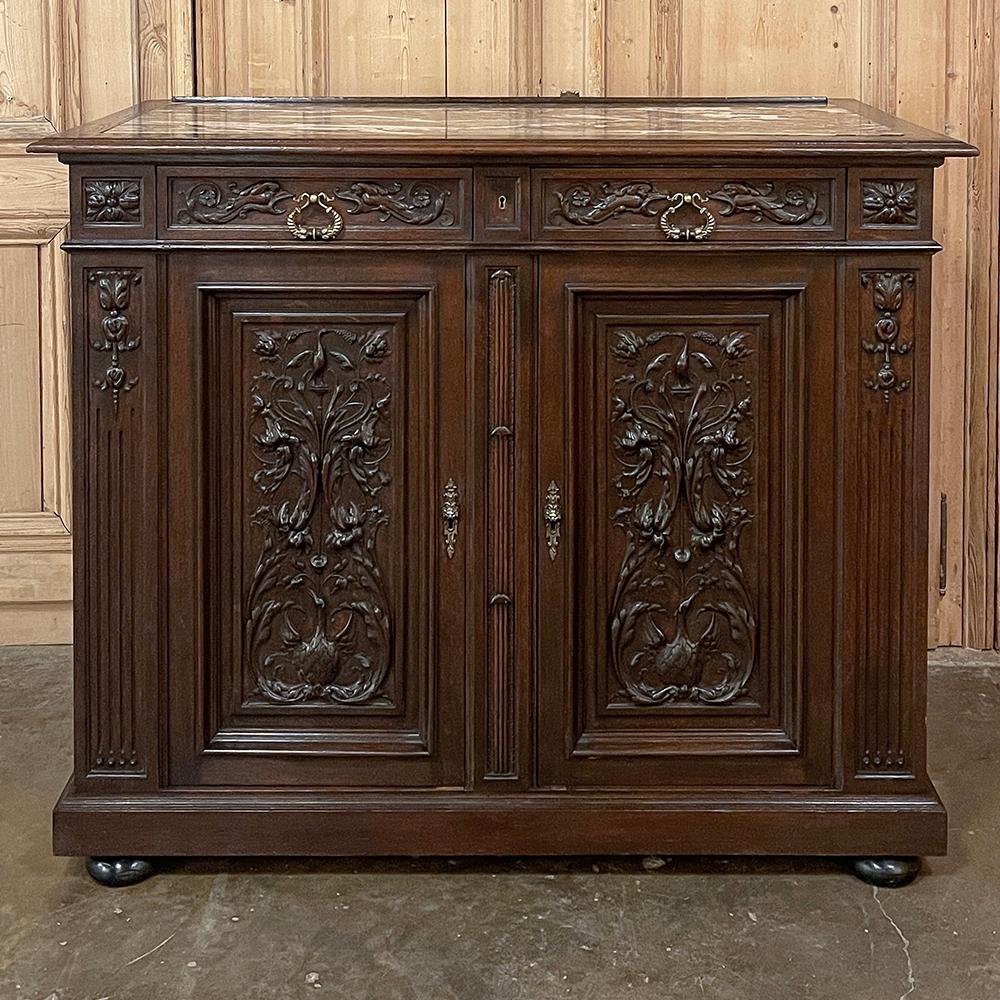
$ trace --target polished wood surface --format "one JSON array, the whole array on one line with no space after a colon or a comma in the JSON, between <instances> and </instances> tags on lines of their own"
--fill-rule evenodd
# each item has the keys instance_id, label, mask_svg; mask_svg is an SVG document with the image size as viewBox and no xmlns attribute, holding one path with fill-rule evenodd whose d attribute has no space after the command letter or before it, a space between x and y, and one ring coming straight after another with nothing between
<instances>
[{"instance_id":1,"label":"polished wood surface","mask_svg":"<svg viewBox=\"0 0 1000 1000\"><path fill-rule=\"evenodd\" d=\"M346 99L311 100L285 99L245 102L216 99L183 99L150 103L36 144L36 151L67 152L126 151L167 154L178 149L255 149L279 147L285 152L300 149L344 153L382 150L403 143L411 154L430 147L437 153L461 154L510 148L532 156L565 148L583 154L628 141L632 152L683 150L690 156L724 147L734 154L767 149L774 155L788 154L791 145L799 156L843 152L861 144L869 155L880 146L898 156L969 155L972 150L965 144L888 117L855 101L818 99L706 101L677 100L569 99L466 99L409 101Z\"/></svg>"},{"instance_id":2,"label":"polished wood surface","mask_svg":"<svg viewBox=\"0 0 1000 1000\"><path fill-rule=\"evenodd\" d=\"M367 139L317 138L313 155L270 132L283 114L361 126L355 102L266 104L251 135L171 143L156 130L123 138L103 124L38 145L61 151L71 170L76 536L88 541L76 564L76 769L54 816L58 852L116 854L647 852L917 855L946 849L946 816L926 773L924 735L928 450L933 168L945 154L973 155L971 146L854 109L879 130L852 136L790 133L596 142L584 131L550 139L501 139L493 157L474 139L462 155L445 139L377 136L378 162L363 162ZM642 107L703 117L828 114L826 104L671 103ZM612 119L638 105L568 101L541 106L497 101L496 115ZM717 146L728 152L711 166L698 155Z\"/></svg>"}]
</instances>

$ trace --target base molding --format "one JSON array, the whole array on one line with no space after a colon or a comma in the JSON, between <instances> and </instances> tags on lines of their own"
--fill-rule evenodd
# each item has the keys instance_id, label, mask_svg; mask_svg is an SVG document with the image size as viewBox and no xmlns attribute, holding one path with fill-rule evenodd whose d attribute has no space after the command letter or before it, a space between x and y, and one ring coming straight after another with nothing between
<instances>
[{"instance_id":1,"label":"base molding","mask_svg":"<svg viewBox=\"0 0 1000 1000\"><path fill-rule=\"evenodd\" d=\"M583 854L855 855L920 856L946 853L948 819L936 795L863 797L827 792L714 796L686 793L625 797L620 793L541 792L504 796L458 792L382 793L235 794L161 791L150 795L103 797L78 794L68 787L53 812L54 850L57 855L179 856L554 855Z\"/></svg>"},{"instance_id":2,"label":"base molding","mask_svg":"<svg viewBox=\"0 0 1000 1000\"><path fill-rule=\"evenodd\" d=\"M0 645L69 644L72 640L72 540L61 519L51 512L0 514Z\"/></svg>"}]
</instances>

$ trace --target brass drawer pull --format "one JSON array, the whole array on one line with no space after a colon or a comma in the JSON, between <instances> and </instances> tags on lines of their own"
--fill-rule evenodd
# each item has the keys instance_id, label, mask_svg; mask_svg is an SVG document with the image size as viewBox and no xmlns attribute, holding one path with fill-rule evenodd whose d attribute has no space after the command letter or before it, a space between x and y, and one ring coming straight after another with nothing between
<instances>
[{"instance_id":1,"label":"brass drawer pull","mask_svg":"<svg viewBox=\"0 0 1000 1000\"><path fill-rule=\"evenodd\" d=\"M671 205L660 215L659 224L662 232L669 240L700 241L707 239L715 230L717 223L715 216L708 210L705 196L698 192L690 193L679 192L671 196ZM672 217L685 206L689 206L700 214L704 221L696 227L686 226L682 227L673 222Z\"/></svg>"},{"instance_id":2,"label":"brass drawer pull","mask_svg":"<svg viewBox=\"0 0 1000 1000\"><path fill-rule=\"evenodd\" d=\"M562 515L562 507L561 494L558 486L553 480L547 489L545 497L544 514L546 537L546 542L551 560L555 560L558 553Z\"/></svg>"},{"instance_id":3,"label":"brass drawer pull","mask_svg":"<svg viewBox=\"0 0 1000 1000\"><path fill-rule=\"evenodd\" d=\"M287 215L287 225L292 235L301 240L320 240L327 241L336 239L342 230L344 223L343 217L333 206L328 195L323 192L315 193L303 192L296 200L296 205ZM301 225L299 221L304 210L313 205L324 211L330 219L323 227Z\"/></svg>"},{"instance_id":4,"label":"brass drawer pull","mask_svg":"<svg viewBox=\"0 0 1000 1000\"><path fill-rule=\"evenodd\" d=\"M444 524L444 538L447 555L450 560L454 555L458 534L458 524L460 516L459 495L459 490L453 479L449 478L444 488L442 495L441 514Z\"/></svg>"}]
</instances>

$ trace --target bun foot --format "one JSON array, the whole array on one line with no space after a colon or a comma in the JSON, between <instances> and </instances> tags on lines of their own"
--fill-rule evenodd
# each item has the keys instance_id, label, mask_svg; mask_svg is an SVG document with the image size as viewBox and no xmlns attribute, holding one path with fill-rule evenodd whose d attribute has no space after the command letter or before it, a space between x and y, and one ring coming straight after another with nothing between
<instances>
[{"instance_id":1,"label":"bun foot","mask_svg":"<svg viewBox=\"0 0 1000 1000\"><path fill-rule=\"evenodd\" d=\"M862 881L870 885L881 888L900 888L912 882L920 872L921 862L919 858L913 857L893 858L880 857L876 858L857 858L852 861L853 872Z\"/></svg>"},{"instance_id":2,"label":"bun foot","mask_svg":"<svg viewBox=\"0 0 1000 1000\"><path fill-rule=\"evenodd\" d=\"M91 858L86 859L86 870L95 881L104 886L115 888L131 886L140 882L151 876L154 872L153 864L149 860L121 858Z\"/></svg>"}]
</instances>

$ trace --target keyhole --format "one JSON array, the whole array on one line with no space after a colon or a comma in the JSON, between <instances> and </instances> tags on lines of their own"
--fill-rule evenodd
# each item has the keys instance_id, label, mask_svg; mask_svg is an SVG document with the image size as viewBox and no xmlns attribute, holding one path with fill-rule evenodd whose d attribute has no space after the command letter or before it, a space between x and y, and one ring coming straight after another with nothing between
<instances>
[{"instance_id":1,"label":"keyhole","mask_svg":"<svg viewBox=\"0 0 1000 1000\"><path fill-rule=\"evenodd\" d=\"M507 197L501 194L498 198L497 202L499 210L504 211L507 206Z\"/></svg>"}]
</instances>

